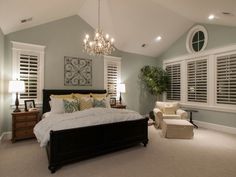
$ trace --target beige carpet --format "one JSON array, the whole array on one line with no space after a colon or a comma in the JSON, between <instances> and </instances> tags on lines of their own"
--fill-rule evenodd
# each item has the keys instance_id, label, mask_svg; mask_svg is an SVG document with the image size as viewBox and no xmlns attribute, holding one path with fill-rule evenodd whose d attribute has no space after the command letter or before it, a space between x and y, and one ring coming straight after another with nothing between
<instances>
[{"instance_id":1,"label":"beige carpet","mask_svg":"<svg viewBox=\"0 0 236 177\"><path fill-rule=\"evenodd\" d=\"M157 130L152 126L149 130L149 143L146 148L139 146L101 156L91 159L65 166L58 170L55 174L51 174L47 168L48 163L45 150L40 148L36 141L34 140L23 141L12 144L10 142L6 142L0 145L0 177L45 177L49 176L62 177L236 177L236 136L205 129L194 129L195 135L193 140L186 140L168 139L162 138L159 130Z\"/></svg>"}]
</instances>

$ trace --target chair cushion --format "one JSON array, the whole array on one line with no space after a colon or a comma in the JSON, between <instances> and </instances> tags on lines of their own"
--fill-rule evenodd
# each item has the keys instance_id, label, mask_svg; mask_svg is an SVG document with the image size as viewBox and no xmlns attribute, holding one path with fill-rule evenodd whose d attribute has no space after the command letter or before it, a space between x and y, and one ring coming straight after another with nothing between
<instances>
[{"instance_id":1,"label":"chair cushion","mask_svg":"<svg viewBox=\"0 0 236 177\"><path fill-rule=\"evenodd\" d=\"M162 113L163 112L165 114L176 114L177 109L179 108L179 103L177 102L156 102L156 107L160 109Z\"/></svg>"},{"instance_id":2,"label":"chair cushion","mask_svg":"<svg viewBox=\"0 0 236 177\"><path fill-rule=\"evenodd\" d=\"M172 114L163 114L163 119L181 119L180 115Z\"/></svg>"}]
</instances>

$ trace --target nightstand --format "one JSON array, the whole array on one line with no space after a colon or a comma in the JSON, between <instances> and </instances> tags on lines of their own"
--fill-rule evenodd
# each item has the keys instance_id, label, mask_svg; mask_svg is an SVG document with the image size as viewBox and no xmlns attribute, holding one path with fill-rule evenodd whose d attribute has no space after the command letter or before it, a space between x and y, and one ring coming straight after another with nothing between
<instances>
[{"instance_id":1,"label":"nightstand","mask_svg":"<svg viewBox=\"0 0 236 177\"><path fill-rule=\"evenodd\" d=\"M15 141L24 139L33 138L35 137L33 131L34 126L36 125L39 120L39 111L31 111L27 112L13 112L12 115L12 142L14 143Z\"/></svg>"},{"instance_id":2,"label":"nightstand","mask_svg":"<svg viewBox=\"0 0 236 177\"><path fill-rule=\"evenodd\" d=\"M114 105L111 105L111 108L122 109L126 109L126 105L118 104Z\"/></svg>"}]
</instances>

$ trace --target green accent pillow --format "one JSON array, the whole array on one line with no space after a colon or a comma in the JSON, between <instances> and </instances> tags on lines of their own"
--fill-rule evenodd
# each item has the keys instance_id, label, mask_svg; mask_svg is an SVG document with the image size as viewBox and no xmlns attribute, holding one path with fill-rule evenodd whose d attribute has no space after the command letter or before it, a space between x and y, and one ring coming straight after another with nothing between
<instances>
[{"instance_id":1,"label":"green accent pillow","mask_svg":"<svg viewBox=\"0 0 236 177\"><path fill-rule=\"evenodd\" d=\"M101 107L106 108L106 99L100 99L102 100L94 99L93 106L94 107Z\"/></svg>"},{"instance_id":2,"label":"green accent pillow","mask_svg":"<svg viewBox=\"0 0 236 177\"><path fill-rule=\"evenodd\" d=\"M79 111L80 105L79 106L79 101L76 99L63 99L63 102L65 113L71 113L77 111Z\"/></svg>"}]
</instances>

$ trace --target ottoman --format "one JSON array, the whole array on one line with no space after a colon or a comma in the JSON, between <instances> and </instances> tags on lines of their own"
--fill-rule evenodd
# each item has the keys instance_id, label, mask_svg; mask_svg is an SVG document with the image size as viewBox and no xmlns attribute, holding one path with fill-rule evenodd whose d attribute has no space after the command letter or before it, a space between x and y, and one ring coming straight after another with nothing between
<instances>
[{"instance_id":1,"label":"ottoman","mask_svg":"<svg viewBox=\"0 0 236 177\"><path fill-rule=\"evenodd\" d=\"M168 138L185 139L189 139L193 138L194 133L193 132L193 125L186 120L176 119L163 119L162 129L162 133L164 137Z\"/></svg>"}]
</instances>

